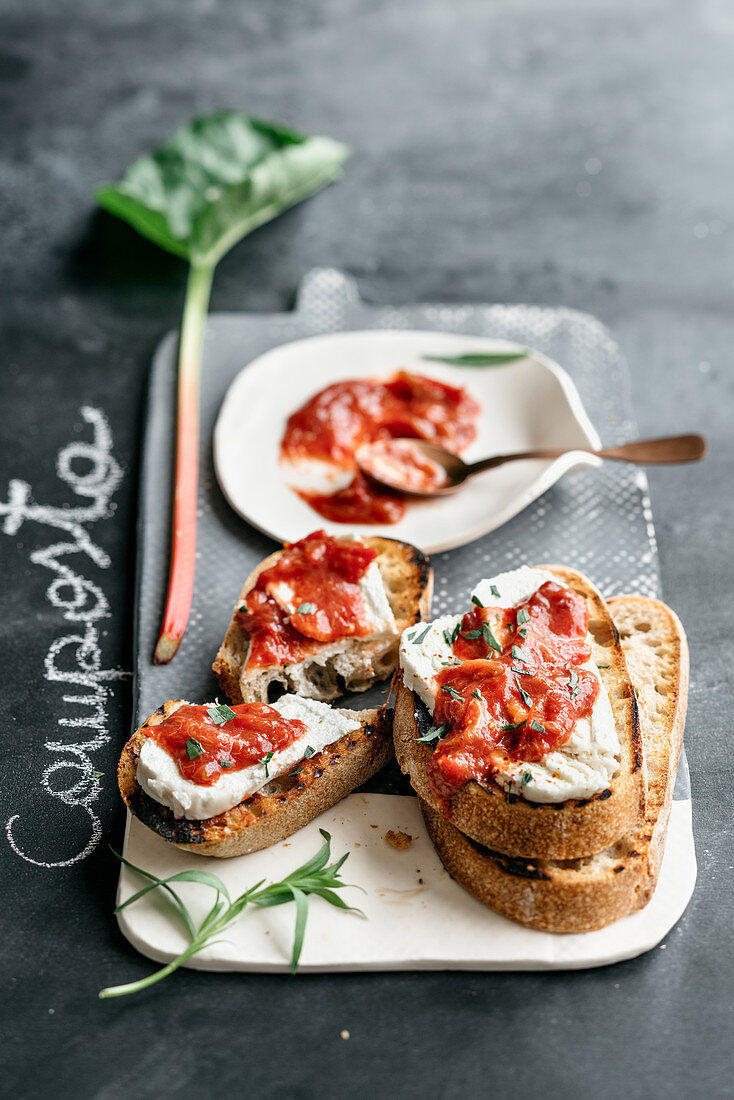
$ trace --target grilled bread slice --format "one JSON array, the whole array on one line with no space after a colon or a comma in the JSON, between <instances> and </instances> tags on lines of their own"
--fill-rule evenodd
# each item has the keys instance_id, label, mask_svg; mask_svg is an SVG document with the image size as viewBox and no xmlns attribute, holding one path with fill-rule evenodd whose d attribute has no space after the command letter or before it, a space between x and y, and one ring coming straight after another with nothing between
<instances>
[{"instance_id":1,"label":"grilled bread slice","mask_svg":"<svg viewBox=\"0 0 734 1100\"><path fill-rule=\"evenodd\" d=\"M259 791L228 811L206 820L177 819L170 809L150 797L139 784L136 777L139 754L149 728L158 724L184 704L177 700L165 703L134 733L124 747L118 766L118 787L128 809L145 825L164 839L187 851L204 856L227 858L260 850L286 838L331 807L372 776L393 757L390 717L385 708L357 711L341 710L336 712L360 722L360 729L347 734L303 762L299 775L276 777Z\"/></svg>"},{"instance_id":2,"label":"grilled bread slice","mask_svg":"<svg viewBox=\"0 0 734 1100\"><path fill-rule=\"evenodd\" d=\"M565 861L514 859L475 844L425 802L420 804L427 827L445 868L457 881L487 905L511 919L537 929L563 933L583 932L601 928L645 906L654 892L662 860L673 791L684 730L688 683L688 651L684 631L675 613L662 602L637 596L621 596L610 601L609 607L622 642L638 702L648 779L648 792L644 821L632 832L601 853L588 858Z\"/></svg>"},{"instance_id":3,"label":"grilled bread slice","mask_svg":"<svg viewBox=\"0 0 734 1100\"><path fill-rule=\"evenodd\" d=\"M273 688L328 702L348 691L363 691L392 674L396 666L399 638L403 630L429 614L433 584L433 574L427 557L410 544L381 537L366 537L359 540L378 552L377 562L397 627L397 633L370 638L348 638L324 645L302 662L275 667L248 669L246 664L249 648L249 638L238 625L237 611L263 571L274 566L282 551L270 555L248 577L238 599L229 627L212 667L225 693L233 704L258 701L266 703Z\"/></svg>"},{"instance_id":4,"label":"grilled bread slice","mask_svg":"<svg viewBox=\"0 0 734 1100\"><path fill-rule=\"evenodd\" d=\"M492 780L485 785L471 780L457 794L451 803L451 824L481 845L511 857L571 860L599 852L630 832L639 823L644 812L645 784L642 744L636 703L619 637L606 605L592 584L578 572L561 566L537 566L554 574L561 583L584 596L590 611L589 632L592 639L592 655L610 699L621 750L620 767L608 789L585 800L570 799L560 803L538 803L510 794ZM415 740L424 732L419 725L420 704L404 684L398 670L393 733L398 763L421 799L440 814L440 806L425 774L432 752L431 746Z\"/></svg>"}]
</instances>

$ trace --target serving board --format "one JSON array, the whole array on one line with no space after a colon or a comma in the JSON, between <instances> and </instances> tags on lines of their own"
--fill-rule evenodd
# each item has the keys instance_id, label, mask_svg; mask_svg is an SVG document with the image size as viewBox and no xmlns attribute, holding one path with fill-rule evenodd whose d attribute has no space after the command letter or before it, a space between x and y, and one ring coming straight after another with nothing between
<instances>
[{"instance_id":1,"label":"serving board","mask_svg":"<svg viewBox=\"0 0 734 1100\"><path fill-rule=\"evenodd\" d=\"M153 362L141 471L137 582L135 714L138 725L165 699L209 700L220 690L209 669L244 578L275 544L242 521L224 500L214 478L211 444L214 422L229 384L247 363L280 343L326 332L372 329L424 329L511 340L536 348L563 366L575 385L602 442L623 441L637 434L630 410L627 367L609 331L595 318L571 310L519 305L429 305L375 308L360 301L354 281L340 272L322 268L305 276L292 314L213 314L208 321L204 351L197 572L191 620L179 652L171 665L151 664L165 595L173 454L177 333L169 333L158 348ZM559 936L527 930L492 913L448 878L426 837L416 803L395 764L296 836L264 852L226 861L209 861L177 851L134 821L128 821L124 854L133 862L161 874L211 864L234 893L261 878L276 879L287 874L319 847L318 825L334 832L334 854L351 850L348 879L369 889L368 895L353 894L370 918L366 923L313 900L302 967L341 970L437 968L503 969L566 968L600 965L639 954L660 941L679 918L692 893L696 875L687 766L683 756L677 778L668 844L659 887L648 908L606 929L583 936ZM434 615L460 612L477 578L525 564L560 561L585 572L607 597L627 591L659 596L657 553L645 473L634 467L609 463L565 478L499 530L458 549L433 555L435 575ZM287 970L293 913L286 907L244 917L225 943L191 959L188 965L206 969ZM121 930L141 952L155 959L170 959L183 947L176 925L165 917L161 900L151 895L120 914ZM358 708L379 705L388 695L383 685L341 703ZM397 852L383 838L389 828L415 836L409 847ZM139 878L123 867L118 891L121 901L139 888Z\"/></svg>"}]
</instances>

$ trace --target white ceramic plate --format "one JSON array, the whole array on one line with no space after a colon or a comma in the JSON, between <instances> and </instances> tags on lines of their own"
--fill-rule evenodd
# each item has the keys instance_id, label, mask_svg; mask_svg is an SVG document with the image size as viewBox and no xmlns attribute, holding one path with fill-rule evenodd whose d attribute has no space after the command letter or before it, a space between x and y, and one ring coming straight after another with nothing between
<instances>
[{"instance_id":1,"label":"white ceramic plate","mask_svg":"<svg viewBox=\"0 0 734 1100\"><path fill-rule=\"evenodd\" d=\"M427 362L421 356L514 350L517 346L506 341L431 332L370 330L334 334L296 341L271 350L245 367L232 383L221 408L214 432L214 463L219 484L231 505L245 520L278 541L293 541L320 527L335 535L347 533L380 534L410 542L431 554L468 543L507 522L570 470L598 464L599 460L573 449L601 446L572 381L558 365L540 353L496 367L470 368ZM520 461L477 476L455 495L409 505L404 519L393 525L342 525L328 522L311 509L286 483L279 467L279 449L287 417L318 391L337 381L360 377L386 377L401 368L467 388L482 406L476 439L463 455L467 462L492 454L545 446L567 446L570 452L556 461Z\"/></svg>"}]
</instances>

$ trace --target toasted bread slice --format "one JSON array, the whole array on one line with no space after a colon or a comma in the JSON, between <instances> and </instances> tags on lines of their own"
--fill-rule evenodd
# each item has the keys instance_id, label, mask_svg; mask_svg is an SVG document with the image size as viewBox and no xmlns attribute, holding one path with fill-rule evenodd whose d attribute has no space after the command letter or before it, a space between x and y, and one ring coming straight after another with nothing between
<instances>
[{"instance_id":1,"label":"toasted bread slice","mask_svg":"<svg viewBox=\"0 0 734 1100\"><path fill-rule=\"evenodd\" d=\"M229 627L212 667L223 689L233 704L257 701L268 702L271 686L280 685L286 691L327 702L348 691L363 691L392 674L396 668L399 638L403 630L429 614L433 587L433 574L427 557L410 544L381 537L364 537L360 541L378 552L377 562L385 587L385 591L397 625L397 633L370 638L347 638L323 645L303 662L268 668L247 669L246 664L250 640L237 623L237 611L263 571L276 563L281 551L271 554L248 577L238 599Z\"/></svg>"},{"instance_id":2,"label":"toasted bread slice","mask_svg":"<svg viewBox=\"0 0 734 1100\"><path fill-rule=\"evenodd\" d=\"M688 651L684 632L675 613L658 601L637 596L621 596L610 601L609 607L620 635L637 696L648 776L648 792L644 823L606 850L589 858L566 861L512 859L474 843L423 801L421 807L428 831L448 872L480 900L504 916L537 929L564 933L583 932L601 928L645 906L654 892L662 860L674 784L683 737L688 687Z\"/></svg>"},{"instance_id":3,"label":"toasted bread slice","mask_svg":"<svg viewBox=\"0 0 734 1100\"><path fill-rule=\"evenodd\" d=\"M537 568L551 571L563 584L584 596L590 611L589 632L592 638L592 656L600 669L601 680L608 692L621 748L620 767L608 789L588 799L540 804L509 794L497 783L468 782L457 794L451 804L451 824L479 844L512 857L554 859L573 859L599 852L630 832L641 821L644 812L645 782L642 745L636 703L619 637L606 605L592 584L580 574L566 567L542 565ZM425 772L433 749L415 740L421 735L414 696L405 686L398 671L393 732L397 761L421 799L440 813L440 807Z\"/></svg>"},{"instance_id":4,"label":"toasted bread slice","mask_svg":"<svg viewBox=\"0 0 734 1100\"><path fill-rule=\"evenodd\" d=\"M298 776L280 776L232 809L206 820L177 819L170 809L150 797L139 784L136 777L139 753L149 728L160 723L184 703L177 700L165 703L133 734L124 747L118 766L118 785L123 799L131 812L145 825L164 839L187 851L204 856L223 858L242 855L262 849L286 838L335 804L377 772L393 755L390 718L385 708L357 711L341 710L337 712L360 722L361 728L345 735L305 761Z\"/></svg>"}]
</instances>

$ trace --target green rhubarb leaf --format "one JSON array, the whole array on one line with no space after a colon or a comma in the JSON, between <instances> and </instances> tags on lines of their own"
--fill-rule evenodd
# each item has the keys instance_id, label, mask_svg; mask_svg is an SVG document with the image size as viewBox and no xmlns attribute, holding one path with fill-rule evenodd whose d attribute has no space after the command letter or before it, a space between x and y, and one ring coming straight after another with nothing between
<instances>
[{"instance_id":1,"label":"green rhubarb leaf","mask_svg":"<svg viewBox=\"0 0 734 1100\"><path fill-rule=\"evenodd\" d=\"M156 151L133 162L119 182L98 187L95 198L104 209L130 223L141 234L163 248L195 264L213 267L238 240L338 177L340 168L348 153L347 147L326 137L308 137L284 126L253 119L233 110L223 110L192 120Z\"/></svg>"}]
</instances>

